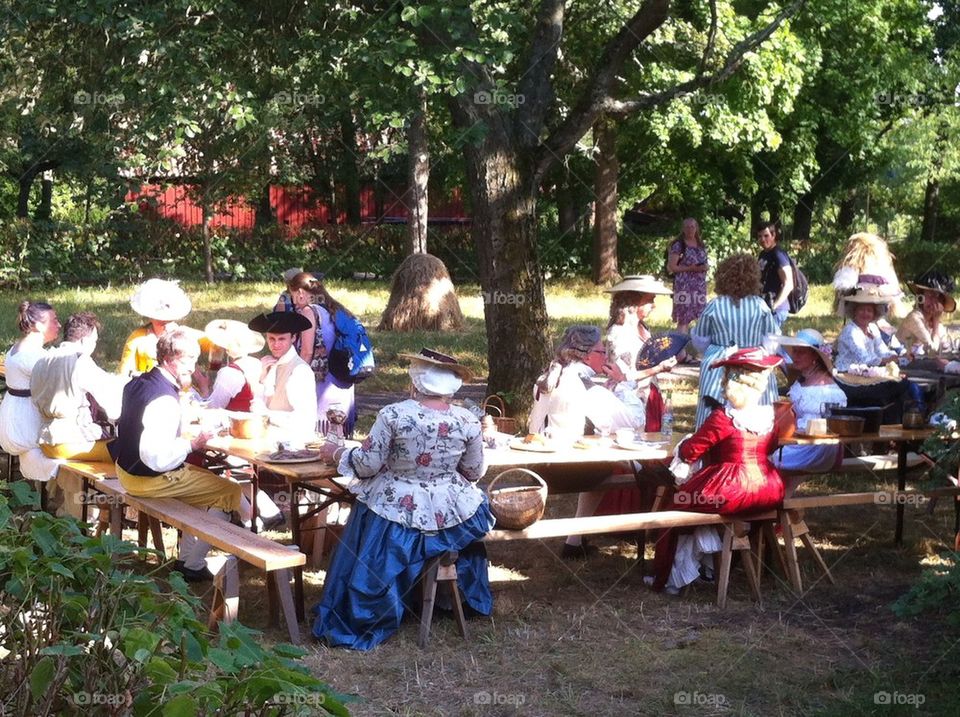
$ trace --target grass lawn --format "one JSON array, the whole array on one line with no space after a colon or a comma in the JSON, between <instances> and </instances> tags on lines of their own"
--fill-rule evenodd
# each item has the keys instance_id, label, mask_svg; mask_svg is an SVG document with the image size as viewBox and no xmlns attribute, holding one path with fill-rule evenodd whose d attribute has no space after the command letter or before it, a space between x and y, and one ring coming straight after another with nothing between
<instances>
[{"instance_id":1,"label":"grass lawn","mask_svg":"<svg viewBox=\"0 0 960 717\"><path fill-rule=\"evenodd\" d=\"M766 576L762 609L751 601L740 569L734 569L729 607L719 612L712 587L696 586L679 599L655 594L644 588L634 542L609 538L595 540L602 553L583 564L558 559L561 540L494 546L489 550L496 609L492 618L471 621L469 641L461 640L452 621L437 618L429 650L416 649L416 623L407 623L398 635L370 654L333 650L308 642L307 664L338 690L360 695L351 712L360 715L805 715L956 715L960 701L960 633L940 615L904 621L891 613L890 604L916 581L924 564L937 565L952 544L953 505L943 499L933 511L908 505L904 547L892 547L894 513L890 507L856 506L814 511L807 516L813 535L838 581L834 587L819 578L809 557L800 552L806 593L796 598L777 577ZM395 354L428 345L460 356L483 377L486 366L481 296L476 285L458 288L468 327L455 334L404 335L371 331L380 367L377 375L360 386L361 394L406 390L406 375ZM103 289L61 289L40 297L54 304L62 316L84 308L100 313L106 325L98 356L104 366L115 367L124 338L138 323L127 302L131 286ZM196 309L186 322L197 328L216 317L245 319L274 305L278 284L231 284L212 287L187 285ZM608 296L586 283L554 283L547 289L553 339L574 322L605 323ZM373 327L388 296L384 284L331 282L330 291ZM788 332L812 325L833 339L840 327L828 287L814 287L804 313L789 320ZM282 632L266 627L263 576L247 569L242 575L241 621L265 630L265 640L283 640ZM800 492L870 489L878 484L875 479L829 476L804 484ZM0 327L0 344L8 347L14 338L13 312L20 295L0 293L0 309L7 318ZM678 429L690 428L696 387L689 384L675 395ZM306 573L307 609L318 600L325 575L322 570ZM555 496L548 504L548 516L573 515L576 496ZM660 301L651 323L656 330L671 326L668 302Z\"/></svg>"}]
</instances>

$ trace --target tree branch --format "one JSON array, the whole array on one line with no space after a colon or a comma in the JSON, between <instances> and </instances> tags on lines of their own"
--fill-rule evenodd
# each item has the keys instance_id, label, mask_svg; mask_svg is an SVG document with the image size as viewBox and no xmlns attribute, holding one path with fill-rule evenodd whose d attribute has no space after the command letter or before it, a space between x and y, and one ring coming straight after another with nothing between
<instances>
[{"instance_id":1,"label":"tree branch","mask_svg":"<svg viewBox=\"0 0 960 717\"><path fill-rule=\"evenodd\" d=\"M551 77L555 67L564 23L564 0L541 0L536 27L532 36L527 54L526 69L521 78L518 88L518 96L523 98L523 112L516 115L516 133L522 145L526 147L535 147L540 141L539 135L545 121L546 114L554 95Z\"/></svg>"},{"instance_id":2,"label":"tree branch","mask_svg":"<svg viewBox=\"0 0 960 717\"><path fill-rule=\"evenodd\" d=\"M771 23L761 30L746 38L733 47L727 57L723 67L718 71L709 75L700 74L689 80L666 90L641 96L630 100L615 100L609 97L603 104L603 111L613 114L623 115L658 106L672 99L721 82L731 77L742 66L745 55L758 47L772 35L786 19L799 12L806 0L796 0L792 4L784 8Z\"/></svg>"},{"instance_id":3,"label":"tree branch","mask_svg":"<svg viewBox=\"0 0 960 717\"><path fill-rule=\"evenodd\" d=\"M705 72L708 60L713 51L716 37L718 22L718 16L716 4L716 0L710 0L711 25L706 46L702 55L698 70L698 74Z\"/></svg>"},{"instance_id":4,"label":"tree branch","mask_svg":"<svg viewBox=\"0 0 960 717\"><path fill-rule=\"evenodd\" d=\"M535 163L537 179L542 177L557 159L566 155L573 146L589 129L603 110L604 105L609 99L612 86L627 58L645 39L666 21L669 8L669 0L645 0L643 4L606 46L576 105L564 121L542 144Z\"/></svg>"}]
</instances>

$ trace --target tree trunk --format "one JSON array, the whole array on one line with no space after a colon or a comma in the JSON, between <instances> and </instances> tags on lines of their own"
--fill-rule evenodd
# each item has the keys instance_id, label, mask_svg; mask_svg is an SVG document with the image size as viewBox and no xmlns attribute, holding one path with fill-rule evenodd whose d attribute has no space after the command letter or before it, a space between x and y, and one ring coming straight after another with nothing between
<instances>
[{"instance_id":1,"label":"tree trunk","mask_svg":"<svg viewBox=\"0 0 960 717\"><path fill-rule=\"evenodd\" d=\"M34 219L40 221L50 221L52 213L53 175L52 171L47 171L42 173L41 178L41 193L40 200L36 208L34 215Z\"/></svg>"},{"instance_id":2,"label":"tree trunk","mask_svg":"<svg viewBox=\"0 0 960 717\"><path fill-rule=\"evenodd\" d=\"M357 163L359 155L356 127L351 112L346 112L341 115L340 123L341 137L343 145L342 158L339 176L343 182L344 202L347 223L351 225L360 225L361 219L360 180ZM336 194L336 186L332 192Z\"/></svg>"},{"instance_id":3,"label":"tree trunk","mask_svg":"<svg viewBox=\"0 0 960 717\"><path fill-rule=\"evenodd\" d=\"M254 227L255 232L262 230L274 223L274 218L271 205L270 194L271 185L268 181L262 188L260 192L255 206Z\"/></svg>"},{"instance_id":4,"label":"tree trunk","mask_svg":"<svg viewBox=\"0 0 960 717\"><path fill-rule=\"evenodd\" d=\"M203 239L203 246L205 270L205 279L208 284L214 283L213 261L212 252L211 229L210 224L213 214L208 204L204 203L202 207L203 217L202 231Z\"/></svg>"},{"instance_id":5,"label":"tree trunk","mask_svg":"<svg viewBox=\"0 0 960 717\"><path fill-rule=\"evenodd\" d=\"M596 284L606 284L618 278L617 248L618 236L618 199L617 186L619 166L616 150L616 124L607 118L601 118L595 125L594 129L598 151L595 179L595 192L596 198L593 243L592 278Z\"/></svg>"},{"instance_id":6,"label":"tree trunk","mask_svg":"<svg viewBox=\"0 0 960 717\"><path fill-rule=\"evenodd\" d=\"M921 234L921 241L935 241L936 237L936 227L939 210L939 193L940 185L938 180L931 179L927 182L925 194L923 213L923 220Z\"/></svg>"},{"instance_id":7,"label":"tree trunk","mask_svg":"<svg viewBox=\"0 0 960 717\"><path fill-rule=\"evenodd\" d=\"M856 203L857 197L855 191L851 191L840 202L837 221L837 225L844 235L848 235L852 233L852 227L856 214Z\"/></svg>"},{"instance_id":8,"label":"tree trunk","mask_svg":"<svg viewBox=\"0 0 960 717\"><path fill-rule=\"evenodd\" d=\"M576 201L577 192L571 187L570 173L568 167L561 167L556 185L556 198L558 214L558 228L561 236L576 234L579 217Z\"/></svg>"},{"instance_id":9,"label":"tree trunk","mask_svg":"<svg viewBox=\"0 0 960 717\"><path fill-rule=\"evenodd\" d=\"M404 256L410 256L414 253L427 253L428 203L428 186L430 171L430 162L425 93L421 91L417 110L413 114L407 129L408 151L408 177L409 191L407 233Z\"/></svg>"},{"instance_id":10,"label":"tree trunk","mask_svg":"<svg viewBox=\"0 0 960 717\"><path fill-rule=\"evenodd\" d=\"M809 242L812 228L812 220L816 197L811 191L798 198L797 202L794 208L793 223L793 230L792 239L796 242L800 242L803 246L807 246Z\"/></svg>"},{"instance_id":11,"label":"tree trunk","mask_svg":"<svg viewBox=\"0 0 960 717\"><path fill-rule=\"evenodd\" d=\"M29 172L22 174L18 181L19 186L17 210L16 216L19 218L29 218L29 199L35 174Z\"/></svg>"},{"instance_id":12,"label":"tree trunk","mask_svg":"<svg viewBox=\"0 0 960 717\"><path fill-rule=\"evenodd\" d=\"M537 209L538 186L534 180L532 167L511 144L509 131L494 124L479 144L469 146L466 151L466 178L473 209L472 233L477 250L481 289L483 293L489 374L488 393L502 392L514 415L524 417L532 402L532 386L551 358L543 282L537 247L538 232Z\"/></svg>"}]
</instances>

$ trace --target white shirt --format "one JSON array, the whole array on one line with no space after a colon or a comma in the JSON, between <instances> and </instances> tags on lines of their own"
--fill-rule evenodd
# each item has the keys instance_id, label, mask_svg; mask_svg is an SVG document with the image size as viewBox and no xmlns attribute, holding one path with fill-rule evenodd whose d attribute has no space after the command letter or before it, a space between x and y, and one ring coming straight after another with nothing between
<instances>
[{"instance_id":1,"label":"white shirt","mask_svg":"<svg viewBox=\"0 0 960 717\"><path fill-rule=\"evenodd\" d=\"M245 383L249 382L254 393L254 406L262 399L257 395L261 386L258 381L261 364L258 359L248 356L231 361L241 368L239 369L226 365L219 369L210 396L204 400L198 401L203 406L216 409L223 408L243 389Z\"/></svg>"},{"instance_id":2,"label":"white shirt","mask_svg":"<svg viewBox=\"0 0 960 717\"><path fill-rule=\"evenodd\" d=\"M139 448L140 459L151 470L162 473L178 468L185 460L191 449L191 441L178 435L181 421L181 406L178 398L171 396L162 396L153 400L145 407L142 420L143 426ZM162 375L179 390L179 382L162 367L158 367Z\"/></svg>"},{"instance_id":3,"label":"white shirt","mask_svg":"<svg viewBox=\"0 0 960 717\"><path fill-rule=\"evenodd\" d=\"M282 428L287 429L294 439L307 439L315 434L318 418L316 386L315 376L309 365L301 359L295 348L291 347L284 355L269 367L263 381L263 399L268 405L276 389L276 375L278 367L292 362L296 363L286 382L286 401L292 407L289 411L273 410L266 411L271 423Z\"/></svg>"}]
</instances>

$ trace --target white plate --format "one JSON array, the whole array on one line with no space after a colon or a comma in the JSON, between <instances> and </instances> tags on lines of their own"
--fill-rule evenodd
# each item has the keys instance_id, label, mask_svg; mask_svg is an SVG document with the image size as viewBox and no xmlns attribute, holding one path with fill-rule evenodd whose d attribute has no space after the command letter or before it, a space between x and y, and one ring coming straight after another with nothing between
<instances>
[{"instance_id":1,"label":"white plate","mask_svg":"<svg viewBox=\"0 0 960 717\"><path fill-rule=\"evenodd\" d=\"M267 462L277 464L291 464L313 462L320 460L320 451L311 451L315 454L309 457L287 458L283 458L279 459L271 458L272 453L264 453L257 456L257 459Z\"/></svg>"},{"instance_id":2,"label":"white plate","mask_svg":"<svg viewBox=\"0 0 960 717\"><path fill-rule=\"evenodd\" d=\"M557 449L555 445L551 444L541 445L543 444L525 443L520 438L512 441L508 444L511 449L533 452L549 453L556 452Z\"/></svg>"},{"instance_id":3,"label":"white plate","mask_svg":"<svg viewBox=\"0 0 960 717\"><path fill-rule=\"evenodd\" d=\"M619 447L628 450L633 450L637 451L642 450L659 450L669 442L665 441L627 441L625 442L615 439L615 444Z\"/></svg>"}]
</instances>

